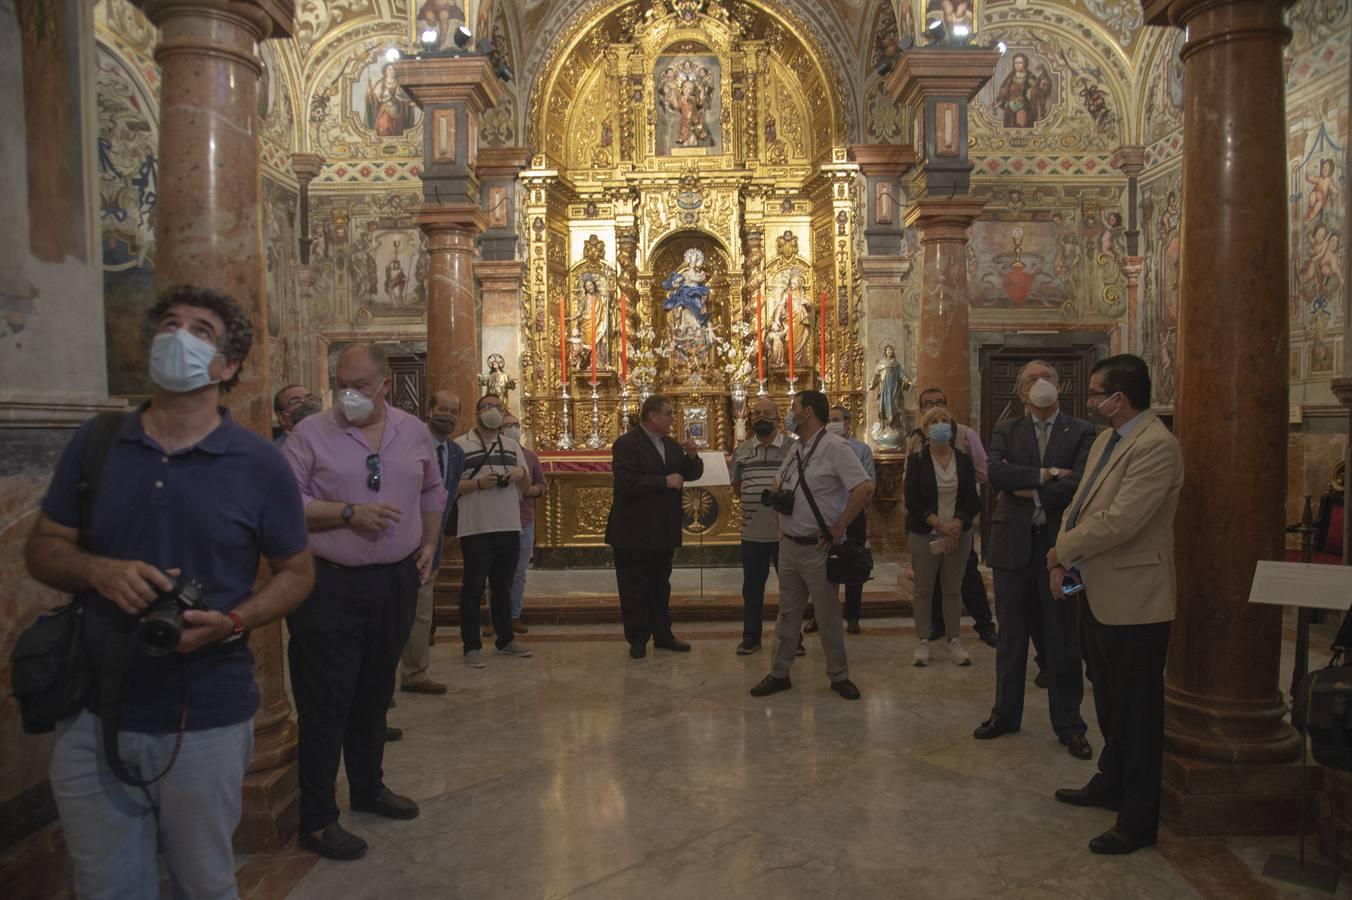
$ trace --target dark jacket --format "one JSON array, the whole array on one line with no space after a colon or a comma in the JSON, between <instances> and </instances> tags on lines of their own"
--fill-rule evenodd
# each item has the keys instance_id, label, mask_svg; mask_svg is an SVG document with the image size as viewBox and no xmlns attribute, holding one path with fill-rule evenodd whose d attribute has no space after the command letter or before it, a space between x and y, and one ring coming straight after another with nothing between
<instances>
[{"instance_id":1,"label":"dark jacket","mask_svg":"<svg viewBox=\"0 0 1352 900\"><path fill-rule=\"evenodd\" d=\"M682 544L683 513L681 502L682 491L667 488L666 476L679 473L687 482L697 479L703 474L703 461L698 457L688 458L680 445L669 436L664 438L665 464L645 429L637 427L616 439L612 447L613 497L608 518L605 541L613 547L635 550L663 550L678 547Z\"/></svg>"},{"instance_id":2,"label":"dark jacket","mask_svg":"<svg viewBox=\"0 0 1352 900\"><path fill-rule=\"evenodd\" d=\"M935 472L935 466L928 447L920 452L911 454L908 458L905 473L905 489L908 531L927 535L933 530L927 522L928 516L938 514L938 489ZM957 462L958 488L955 503L955 517L962 522L964 530L970 530L973 519L981 512L975 470L971 456L955 449L954 454Z\"/></svg>"},{"instance_id":3,"label":"dark jacket","mask_svg":"<svg viewBox=\"0 0 1352 900\"><path fill-rule=\"evenodd\" d=\"M1096 436L1095 428L1089 423L1060 412L1051 430L1045 452L1040 465L1036 431L1028 415L1004 421L996 427L989 449L988 470L991 487L999 492L992 518L992 536L986 555L987 562L994 568L1022 569L1030 563L1032 518L1036 505L1031 498L1014 496L1016 490L1038 489L1051 542L1060 531L1062 515L1071 503L1085 469L1087 458ZM1039 485L1041 467L1061 469L1060 478Z\"/></svg>"}]
</instances>

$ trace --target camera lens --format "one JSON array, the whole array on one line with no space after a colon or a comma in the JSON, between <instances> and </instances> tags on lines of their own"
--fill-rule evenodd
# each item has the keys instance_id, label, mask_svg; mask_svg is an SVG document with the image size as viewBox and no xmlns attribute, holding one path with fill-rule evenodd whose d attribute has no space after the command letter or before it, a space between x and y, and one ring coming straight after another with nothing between
<instances>
[{"instance_id":1,"label":"camera lens","mask_svg":"<svg viewBox=\"0 0 1352 900\"><path fill-rule=\"evenodd\" d=\"M170 608L153 610L142 622L139 635L141 649L147 654L153 656L164 656L174 652L179 644L182 632L182 615L176 608Z\"/></svg>"}]
</instances>

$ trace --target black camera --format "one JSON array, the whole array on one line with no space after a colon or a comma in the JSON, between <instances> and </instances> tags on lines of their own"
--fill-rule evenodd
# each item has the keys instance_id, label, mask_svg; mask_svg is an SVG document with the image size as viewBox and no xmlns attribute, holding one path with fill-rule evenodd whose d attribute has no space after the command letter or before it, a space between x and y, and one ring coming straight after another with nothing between
<instances>
[{"instance_id":1,"label":"black camera","mask_svg":"<svg viewBox=\"0 0 1352 900\"><path fill-rule=\"evenodd\" d=\"M511 483L510 473L504 473L497 476L496 486L499 488L507 488Z\"/></svg>"},{"instance_id":2,"label":"black camera","mask_svg":"<svg viewBox=\"0 0 1352 900\"><path fill-rule=\"evenodd\" d=\"M167 591L158 591L156 599L146 611L139 629L139 643L142 651L151 656L165 656L178 649L184 627L183 613L189 610L208 611L209 607L205 599L205 586L191 577L180 576L173 579L173 587Z\"/></svg>"},{"instance_id":3,"label":"black camera","mask_svg":"<svg viewBox=\"0 0 1352 900\"><path fill-rule=\"evenodd\" d=\"M783 515L792 515L794 507L794 491L785 489L774 491L767 489L762 491L761 498L762 505L770 507L776 512Z\"/></svg>"}]
</instances>

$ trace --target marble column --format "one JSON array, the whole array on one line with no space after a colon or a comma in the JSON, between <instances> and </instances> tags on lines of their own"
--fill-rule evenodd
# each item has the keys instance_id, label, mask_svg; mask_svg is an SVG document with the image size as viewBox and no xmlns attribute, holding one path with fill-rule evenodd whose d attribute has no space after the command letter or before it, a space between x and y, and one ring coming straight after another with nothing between
<instances>
[{"instance_id":1,"label":"marble column","mask_svg":"<svg viewBox=\"0 0 1352 900\"><path fill-rule=\"evenodd\" d=\"M1185 481L1176 519L1178 615L1173 628L1167 672L1163 815L1172 828L1185 834L1270 833L1294 829L1298 802L1298 769L1280 765L1298 758L1300 741L1286 720L1279 670L1282 608L1247 603L1256 561L1283 559L1287 460L1288 354L1288 269L1283 48L1290 35L1278 0L1161 0L1146 10L1152 23L1186 28L1185 64L1183 257L1179 322L1179 372L1174 426L1184 452Z\"/></svg>"},{"instance_id":2,"label":"marble column","mask_svg":"<svg viewBox=\"0 0 1352 900\"><path fill-rule=\"evenodd\" d=\"M1132 145L1125 145L1116 149L1110 164L1127 176L1126 217L1124 236L1126 241L1126 255L1117 261L1127 282L1127 318L1123 338L1120 344L1123 351L1142 355L1141 322L1139 307L1139 282L1145 258L1140 255L1140 235L1138 205L1138 179L1145 166L1145 147Z\"/></svg>"},{"instance_id":3,"label":"marble column","mask_svg":"<svg viewBox=\"0 0 1352 900\"><path fill-rule=\"evenodd\" d=\"M967 272L968 228L980 216L984 200L968 197L920 200L907 211L906 224L919 230L921 250L920 273L921 279L919 322L915 381L920 391L930 387L942 387L947 395L949 409L959 422L972 422L972 396L969 328L970 299Z\"/></svg>"},{"instance_id":4,"label":"marble column","mask_svg":"<svg viewBox=\"0 0 1352 900\"><path fill-rule=\"evenodd\" d=\"M427 235L429 259L427 302L427 383L429 392L444 389L452 390L461 397L463 408L470 410L480 393L478 379L480 372L479 309L475 292L472 264L475 238L483 230L484 220L478 205L457 204L424 209L415 215L415 221Z\"/></svg>"},{"instance_id":5,"label":"marble column","mask_svg":"<svg viewBox=\"0 0 1352 900\"><path fill-rule=\"evenodd\" d=\"M260 184L257 98L262 65L255 48L269 36L288 37L292 26L290 7L237 0L146 0L139 5L161 31L154 57L161 67L160 160L156 231L156 289L184 283L218 289L231 295L251 313L255 341L237 386L225 397L237 422L261 435L269 435L272 415L267 345L267 303L259 205ZM262 700L255 721L255 752L244 784L244 810L235 845L245 852L281 848L295 832L298 786L295 766L296 730L284 684L281 627L279 622L253 631L250 638Z\"/></svg>"},{"instance_id":6,"label":"marble column","mask_svg":"<svg viewBox=\"0 0 1352 900\"><path fill-rule=\"evenodd\" d=\"M298 240L299 264L309 266L311 259L311 250L313 242L309 225L309 217L310 203L309 186L312 181L321 172L326 160L321 155L312 153L296 153L291 156L292 169L296 176L299 190Z\"/></svg>"}]
</instances>

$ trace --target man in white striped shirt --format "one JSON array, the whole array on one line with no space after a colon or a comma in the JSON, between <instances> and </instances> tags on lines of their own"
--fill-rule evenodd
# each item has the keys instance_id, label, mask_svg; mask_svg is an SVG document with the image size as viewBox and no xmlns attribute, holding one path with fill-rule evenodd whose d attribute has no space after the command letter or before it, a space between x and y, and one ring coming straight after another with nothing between
<instances>
[{"instance_id":1,"label":"man in white striped shirt","mask_svg":"<svg viewBox=\"0 0 1352 900\"><path fill-rule=\"evenodd\" d=\"M737 648L738 655L749 655L761 649L764 591L771 566L778 567L779 529L775 512L761 502L762 491L769 489L793 441L779 429L777 408L769 397L757 399L751 411L751 424L754 435L737 447L733 454L731 476L733 487L740 490L742 511L741 556L743 571L744 636Z\"/></svg>"}]
</instances>

